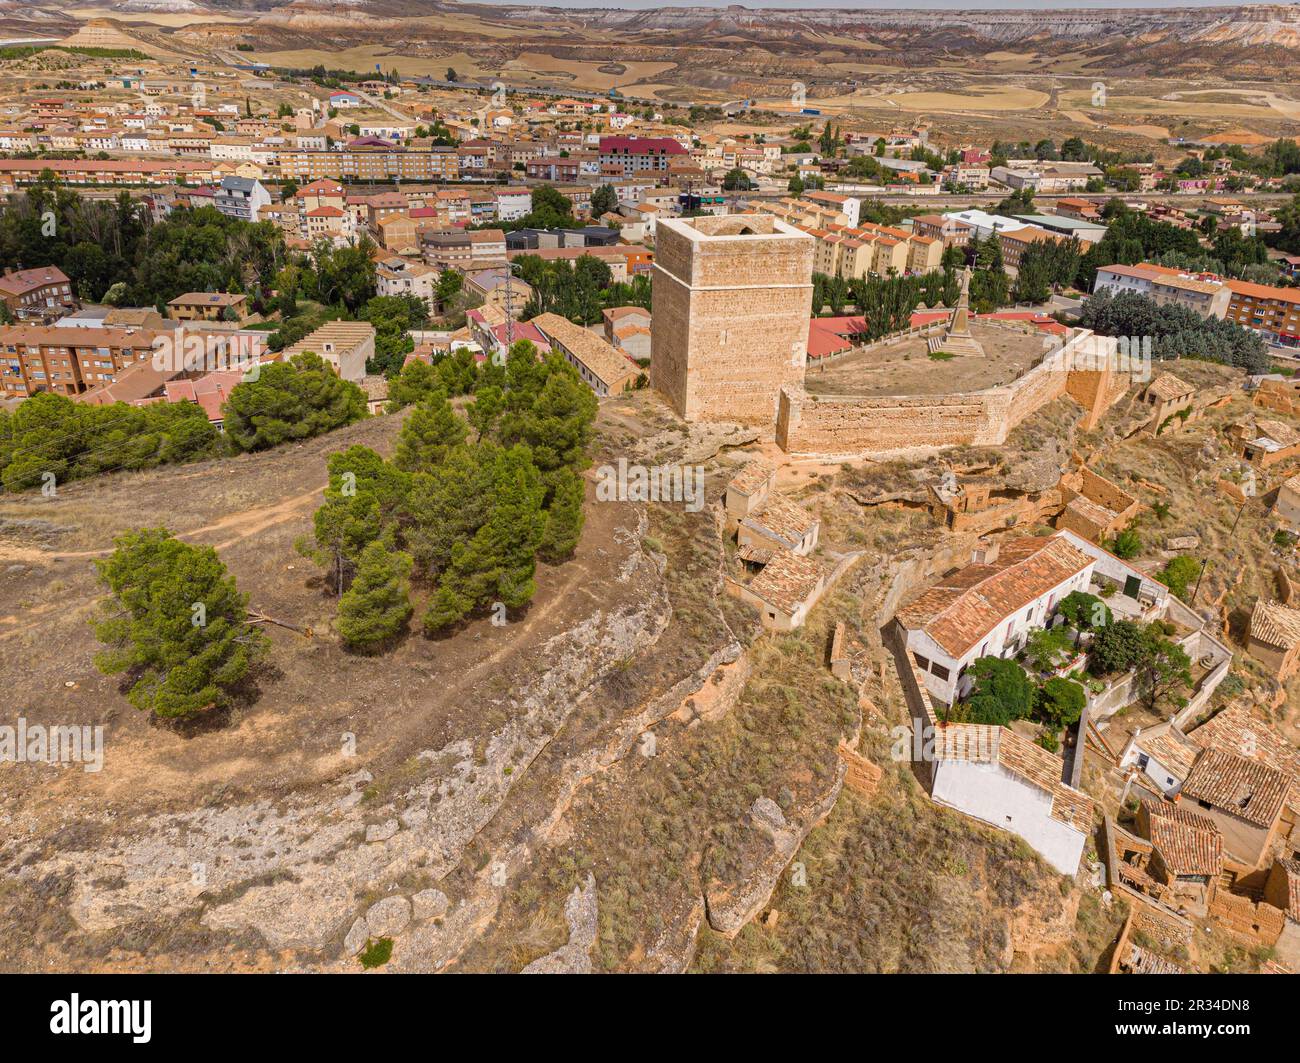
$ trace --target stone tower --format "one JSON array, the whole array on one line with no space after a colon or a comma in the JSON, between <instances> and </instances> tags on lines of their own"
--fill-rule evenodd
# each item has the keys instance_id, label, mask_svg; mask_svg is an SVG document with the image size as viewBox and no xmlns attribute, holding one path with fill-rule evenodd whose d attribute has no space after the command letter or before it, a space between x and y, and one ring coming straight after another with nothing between
<instances>
[{"instance_id":1,"label":"stone tower","mask_svg":"<svg viewBox=\"0 0 1300 1063\"><path fill-rule=\"evenodd\" d=\"M772 216L759 214L660 220L656 227L650 379L653 387L688 421L731 421L774 425L782 386L802 384L805 373L812 290L813 237Z\"/></svg>"}]
</instances>

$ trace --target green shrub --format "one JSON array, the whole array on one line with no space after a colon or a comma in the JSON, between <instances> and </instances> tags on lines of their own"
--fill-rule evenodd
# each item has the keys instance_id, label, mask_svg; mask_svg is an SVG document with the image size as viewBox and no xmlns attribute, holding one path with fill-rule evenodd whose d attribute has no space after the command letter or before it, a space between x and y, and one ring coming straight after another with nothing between
<instances>
[{"instance_id":1,"label":"green shrub","mask_svg":"<svg viewBox=\"0 0 1300 1063\"><path fill-rule=\"evenodd\" d=\"M393 942L392 938L384 937L372 942L368 939L366 947L359 955L359 960L363 968L368 969L379 967L387 963L391 957Z\"/></svg>"}]
</instances>

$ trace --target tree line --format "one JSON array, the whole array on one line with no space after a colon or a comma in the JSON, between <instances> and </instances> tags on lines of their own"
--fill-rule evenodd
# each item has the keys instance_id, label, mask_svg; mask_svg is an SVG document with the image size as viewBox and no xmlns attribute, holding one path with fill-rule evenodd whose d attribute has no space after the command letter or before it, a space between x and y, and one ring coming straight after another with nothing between
<instances>
[{"instance_id":1,"label":"tree line","mask_svg":"<svg viewBox=\"0 0 1300 1063\"><path fill-rule=\"evenodd\" d=\"M248 293L256 305L262 301L260 278L274 276L286 260L283 235L272 222L250 223L224 216L213 207L177 207L166 219L153 223L147 210L124 191L111 201L85 199L59 184L48 170L26 193L13 197L0 217L0 260L24 267L55 265L66 273L80 299L101 302L111 292L115 304L164 308L167 301L190 290Z\"/></svg>"},{"instance_id":2,"label":"tree line","mask_svg":"<svg viewBox=\"0 0 1300 1063\"><path fill-rule=\"evenodd\" d=\"M340 379L318 355L306 351L288 362L262 364L256 379L236 384L223 407L225 435L210 421L204 409L194 402L94 405L42 391L20 403L13 411L0 410L0 487L16 492L122 470L135 471L267 448L327 432L367 416L366 396L356 384Z\"/></svg>"},{"instance_id":3,"label":"tree line","mask_svg":"<svg viewBox=\"0 0 1300 1063\"><path fill-rule=\"evenodd\" d=\"M1080 310L1079 325L1100 335L1151 339L1152 357L1156 359L1192 358L1220 363L1242 369L1249 374L1267 373L1271 365L1267 345L1257 333L1226 320L1204 317L1192 310L1175 304L1158 304L1147 296L1134 292L1115 292L1105 288L1085 298Z\"/></svg>"}]
</instances>

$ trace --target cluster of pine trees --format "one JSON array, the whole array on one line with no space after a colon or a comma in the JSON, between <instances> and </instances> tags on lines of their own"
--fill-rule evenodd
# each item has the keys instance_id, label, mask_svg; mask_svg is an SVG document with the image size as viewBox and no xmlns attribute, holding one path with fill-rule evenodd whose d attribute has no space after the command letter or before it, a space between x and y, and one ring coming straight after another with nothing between
<instances>
[{"instance_id":1,"label":"cluster of pine trees","mask_svg":"<svg viewBox=\"0 0 1300 1063\"><path fill-rule=\"evenodd\" d=\"M498 605L509 611L526 605L534 596L536 561L559 562L573 554L583 526L581 470L586 467L596 409L596 397L558 354L541 361L532 342L514 343L504 364L484 363L461 394L473 393L463 418L453 407L440 368L458 363L449 357L436 368L413 362L394 383L395 405L413 404L391 461L367 447L355 446L331 456L324 502L314 517L314 542L299 545L324 568L339 597L338 630L345 643L358 651L374 652L402 633L414 612L410 589L413 578L430 588L422 626L429 636L446 630L478 610Z\"/></svg>"},{"instance_id":2,"label":"cluster of pine trees","mask_svg":"<svg viewBox=\"0 0 1300 1063\"><path fill-rule=\"evenodd\" d=\"M850 279L818 273L813 274L813 305L816 313L829 306L832 315L839 316L850 306L865 317L867 326L861 340L870 341L908 327L912 314L922 302L931 307L939 305L954 306L958 298L961 285L953 268L917 275L881 277L876 275Z\"/></svg>"},{"instance_id":3,"label":"cluster of pine trees","mask_svg":"<svg viewBox=\"0 0 1300 1063\"><path fill-rule=\"evenodd\" d=\"M1150 339L1154 359L1194 358L1234 366L1250 374L1267 373L1271 362L1267 346L1258 334L1230 321L1202 317L1193 310L1173 304L1159 304L1145 295L1134 292L1115 292L1105 288L1085 299L1080 310L1080 325L1100 335Z\"/></svg>"},{"instance_id":4,"label":"cluster of pine trees","mask_svg":"<svg viewBox=\"0 0 1300 1063\"><path fill-rule=\"evenodd\" d=\"M355 384L340 379L318 355L307 351L288 362L262 365L257 379L240 383L232 390L223 408L226 432L224 438L196 402L157 403L139 407L120 402L105 406L84 404L58 394L41 392L23 401L11 412L0 409L0 487L15 492L122 470L139 470L262 449L319 435L367 416L365 393Z\"/></svg>"},{"instance_id":5,"label":"cluster of pine trees","mask_svg":"<svg viewBox=\"0 0 1300 1063\"><path fill-rule=\"evenodd\" d=\"M19 403L13 411L0 410L0 485L8 491L19 491L84 478L119 469L139 470L214 456L222 451L221 436L196 403L162 403L139 407L123 403L101 406L79 403L66 396L43 391Z\"/></svg>"}]
</instances>

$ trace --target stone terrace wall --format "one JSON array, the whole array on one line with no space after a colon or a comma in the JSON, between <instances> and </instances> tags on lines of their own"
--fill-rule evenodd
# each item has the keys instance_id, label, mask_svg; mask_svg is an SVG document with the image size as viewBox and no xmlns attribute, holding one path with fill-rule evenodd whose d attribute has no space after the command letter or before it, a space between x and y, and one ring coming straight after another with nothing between
<instances>
[{"instance_id":1,"label":"stone terrace wall","mask_svg":"<svg viewBox=\"0 0 1300 1063\"><path fill-rule=\"evenodd\" d=\"M1009 432L1029 415L1067 392L1085 404L1087 418L1096 420L1096 403L1112 404L1128 388L1128 375L1107 369L1096 370L1093 350L1097 343L1088 332L1080 332L1067 344L1009 385L968 393L922 396L813 396L800 386L782 388L777 426L777 443L788 452L835 454L896 451L912 447L932 447L956 445L995 445L1004 442ZM1081 346L1089 351L1086 370L1075 367ZM1086 379L1073 391L1070 382L1081 372Z\"/></svg>"}]
</instances>

